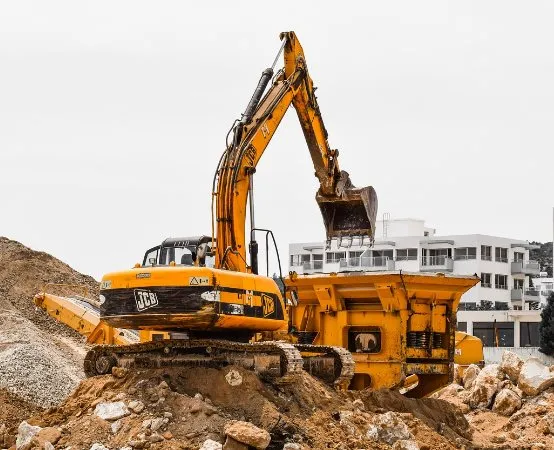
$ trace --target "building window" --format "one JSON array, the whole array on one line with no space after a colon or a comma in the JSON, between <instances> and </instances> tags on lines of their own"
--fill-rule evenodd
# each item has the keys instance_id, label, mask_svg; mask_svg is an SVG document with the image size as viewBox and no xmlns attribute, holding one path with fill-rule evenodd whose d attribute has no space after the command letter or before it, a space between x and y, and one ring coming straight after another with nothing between
<instances>
[{"instance_id":1,"label":"building window","mask_svg":"<svg viewBox=\"0 0 554 450\"><path fill-rule=\"evenodd\" d=\"M300 262L300 255L290 255L290 266L298 266L300 265L299 260Z\"/></svg>"},{"instance_id":2,"label":"building window","mask_svg":"<svg viewBox=\"0 0 554 450\"><path fill-rule=\"evenodd\" d=\"M362 256L363 251L350 251L349 254L349 258L357 258Z\"/></svg>"},{"instance_id":3,"label":"building window","mask_svg":"<svg viewBox=\"0 0 554 450\"><path fill-rule=\"evenodd\" d=\"M457 331L466 332L467 332L467 322L458 322L457 325Z\"/></svg>"},{"instance_id":4,"label":"building window","mask_svg":"<svg viewBox=\"0 0 554 450\"><path fill-rule=\"evenodd\" d=\"M520 322L520 346L525 347L539 347L539 322Z\"/></svg>"},{"instance_id":5,"label":"building window","mask_svg":"<svg viewBox=\"0 0 554 450\"><path fill-rule=\"evenodd\" d=\"M516 289L523 290L524 288L524 280L520 279L514 279L514 285L513 289L518 290Z\"/></svg>"},{"instance_id":6,"label":"building window","mask_svg":"<svg viewBox=\"0 0 554 450\"><path fill-rule=\"evenodd\" d=\"M490 246L486 246L482 245L481 248L481 260L491 261L492 259L492 247Z\"/></svg>"},{"instance_id":7,"label":"building window","mask_svg":"<svg viewBox=\"0 0 554 450\"><path fill-rule=\"evenodd\" d=\"M371 256L375 258L378 257L385 257L389 259L393 259L393 250L391 249L389 250L372 250L371 252Z\"/></svg>"},{"instance_id":8,"label":"building window","mask_svg":"<svg viewBox=\"0 0 554 450\"><path fill-rule=\"evenodd\" d=\"M417 248L409 248L407 249L398 249L397 252L396 260L398 261L417 260L417 256L418 250Z\"/></svg>"},{"instance_id":9,"label":"building window","mask_svg":"<svg viewBox=\"0 0 554 450\"><path fill-rule=\"evenodd\" d=\"M493 347L514 347L514 322L473 322L473 335L481 339L484 346Z\"/></svg>"},{"instance_id":10,"label":"building window","mask_svg":"<svg viewBox=\"0 0 554 450\"><path fill-rule=\"evenodd\" d=\"M495 304L495 310L507 310L509 309L508 304L507 302L496 301Z\"/></svg>"},{"instance_id":11,"label":"building window","mask_svg":"<svg viewBox=\"0 0 554 450\"><path fill-rule=\"evenodd\" d=\"M507 280L507 275L502 275L496 274L495 277L495 288L500 289L508 289Z\"/></svg>"},{"instance_id":12,"label":"building window","mask_svg":"<svg viewBox=\"0 0 554 450\"><path fill-rule=\"evenodd\" d=\"M463 311L473 311L477 310L477 304L474 302L460 302L459 305L458 310Z\"/></svg>"},{"instance_id":13,"label":"building window","mask_svg":"<svg viewBox=\"0 0 554 450\"><path fill-rule=\"evenodd\" d=\"M457 248L454 250L455 260L472 260L476 259L476 247L460 247L462 248Z\"/></svg>"},{"instance_id":14,"label":"building window","mask_svg":"<svg viewBox=\"0 0 554 450\"><path fill-rule=\"evenodd\" d=\"M525 254L522 252L514 252L514 260L515 262L519 261L523 261L524 259Z\"/></svg>"},{"instance_id":15,"label":"building window","mask_svg":"<svg viewBox=\"0 0 554 450\"><path fill-rule=\"evenodd\" d=\"M496 262L500 262L507 263L508 261L508 249L506 248L496 247L495 250L495 260Z\"/></svg>"},{"instance_id":16,"label":"building window","mask_svg":"<svg viewBox=\"0 0 554 450\"><path fill-rule=\"evenodd\" d=\"M313 260L316 261L323 261L323 254L313 254Z\"/></svg>"},{"instance_id":17,"label":"building window","mask_svg":"<svg viewBox=\"0 0 554 450\"><path fill-rule=\"evenodd\" d=\"M491 288L492 287L491 278L492 274L490 273L481 273L481 287Z\"/></svg>"},{"instance_id":18,"label":"building window","mask_svg":"<svg viewBox=\"0 0 554 450\"><path fill-rule=\"evenodd\" d=\"M326 262L329 263L336 263L340 262L341 259L345 259L346 257L346 252L327 252L326 255Z\"/></svg>"}]
</instances>

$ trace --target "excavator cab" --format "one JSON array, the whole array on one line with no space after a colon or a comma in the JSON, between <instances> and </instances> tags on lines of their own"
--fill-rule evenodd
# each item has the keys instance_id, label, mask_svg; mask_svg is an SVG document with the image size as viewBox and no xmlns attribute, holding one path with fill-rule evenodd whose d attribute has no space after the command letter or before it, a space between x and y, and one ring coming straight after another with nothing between
<instances>
[{"instance_id":1,"label":"excavator cab","mask_svg":"<svg viewBox=\"0 0 554 450\"><path fill-rule=\"evenodd\" d=\"M212 254L211 248L212 238L208 236L197 236L185 238L168 238L163 241L162 244L147 250L143 258L142 267L161 265L170 265L173 261L176 265L195 266L205 267L207 262L209 267L213 266L213 262L210 258Z\"/></svg>"}]
</instances>

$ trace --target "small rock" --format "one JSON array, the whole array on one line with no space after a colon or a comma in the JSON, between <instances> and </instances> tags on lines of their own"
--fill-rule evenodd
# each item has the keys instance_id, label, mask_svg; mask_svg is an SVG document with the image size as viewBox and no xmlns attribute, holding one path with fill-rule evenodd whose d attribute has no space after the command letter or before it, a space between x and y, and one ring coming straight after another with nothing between
<instances>
[{"instance_id":1,"label":"small rock","mask_svg":"<svg viewBox=\"0 0 554 450\"><path fill-rule=\"evenodd\" d=\"M537 425L538 431L539 431L545 434L554 434L554 413L552 412L544 415L543 416L540 420Z\"/></svg>"},{"instance_id":2,"label":"small rock","mask_svg":"<svg viewBox=\"0 0 554 450\"><path fill-rule=\"evenodd\" d=\"M163 389L164 390L169 389L169 386L166 381L161 381L159 385L158 386L159 389Z\"/></svg>"},{"instance_id":3,"label":"small rock","mask_svg":"<svg viewBox=\"0 0 554 450\"><path fill-rule=\"evenodd\" d=\"M37 426L33 426L29 424L25 421L20 423L18 430L18 434L16 440L16 450L27 450L31 448L33 438L40 432L42 428Z\"/></svg>"},{"instance_id":4,"label":"small rock","mask_svg":"<svg viewBox=\"0 0 554 450\"><path fill-rule=\"evenodd\" d=\"M518 387L526 394L530 396L536 395L554 385L554 372L550 372L549 367L544 365L538 358L529 358L521 367L520 373L518 379Z\"/></svg>"},{"instance_id":5,"label":"small rock","mask_svg":"<svg viewBox=\"0 0 554 450\"><path fill-rule=\"evenodd\" d=\"M162 435L164 439L169 440L173 438L173 434L169 431L167 431L162 434Z\"/></svg>"},{"instance_id":6,"label":"small rock","mask_svg":"<svg viewBox=\"0 0 554 450\"><path fill-rule=\"evenodd\" d=\"M171 419L173 416L174 415L170 412L167 411L163 413L164 418L166 418Z\"/></svg>"},{"instance_id":7,"label":"small rock","mask_svg":"<svg viewBox=\"0 0 554 450\"><path fill-rule=\"evenodd\" d=\"M418 444L415 440L397 440L392 447L392 450L420 450L420 448Z\"/></svg>"},{"instance_id":8,"label":"small rock","mask_svg":"<svg viewBox=\"0 0 554 450\"><path fill-rule=\"evenodd\" d=\"M497 413L508 417L510 416L521 407L522 402L520 397L513 391L509 389L504 388L497 394L493 405L492 410Z\"/></svg>"},{"instance_id":9,"label":"small rock","mask_svg":"<svg viewBox=\"0 0 554 450\"><path fill-rule=\"evenodd\" d=\"M100 443L94 443L90 448L89 450L110 450L102 444Z\"/></svg>"},{"instance_id":10,"label":"small rock","mask_svg":"<svg viewBox=\"0 0 554 450\"><path fill-rule=\"evenodd\" d=\"M361 411L365 411L365 405L361 399L357 399L353 401L352 404L354 408Z\"/></svg>"},{"instance_id":11,"label":"small rock","mask_svg":"<svg viewBox=\"0 0 554 450\"><path fill-rule=\"evenodd\" d=\"M151 427L152 421L154 419L147 419L143 421L141 427L143 429L149 429Z\"/></svg>"},{"instance_id":12,"label":"small rock","mask_svg":"<svg viewBox=\"0 0 554 450\"><path fill-rule=\"evenodd\" d=\"M112 368L112 375L117 378L124 378L129 372L129 370L125 368L116 366Z\"/></svg>"},{"instance_id":13,"label":"small rock","mask_svg":"<svg viewBox=\"0 0 554 450\"><path fill-rule=\"evenodd\" d=\"M202 409L204 413L208 416L210 416L218 412L217 408L214 407L207 404L205 405L204 405Z\"/></svg>"},{"instance_id":14,"label":"small rock","mask_svg":"<svg viewBox=\"0 0 554 450\"><path fill-rule=\"evenodd\" d=\"M223 447L222 444L216 441L209 439L205 440L202 445L199 449L200 450L222 450Z\"/></svg>"},{"instance_id":15,"label":"small rock","mask_svg":"<svg viewBox=\"0 0 554 450\"><path fill-rule=\"evenodd\" d=\"M223 446L223 450L248 450L249 446L243 443L237 441L231 437L227 435L225 443Z\"/></svg>"},{"instance_id":16,"label":"small rock","mask_svg":"<svg viewBox=\"0 0 554 450\"><path fill-rule=\"evenodd\" d=\"M129 395L133 395L137 393L137 388L133 387L129 387L127 391Z\"/></svg>"},{"instance_id":17,"label":"small rock","mask_svg":"<svg viewBox=\"0 0 554 450\"><path fill-rule=\"evenodd\" d=\"M547 448L545 444L543 443L535 442L537 443L532 443L531 446L530 450L542 450Z\"/></svg>"},{"instance_id":18,"label":"small rock","mask_svg":"<svg viewBox=\"0 0 554 450\"><path fill-rule=\"evenodd\" d=\"M195 414L203 410L203 404L200 402L196 402L192 404L189 410L189 412Z\"/></svg>"},{"instance_id":19,"label":"small rock","mask_svg":"<svg viewBox=\"0 0 554 450\"><path fill-rule=\"evenodd\" d=\"M130 440L128 444L134 449L141 449L145 447L146 441L138 440Z\"/></svg>"},{"instance_id":20,"label":"small rock","mask_svg":"<svg viewBox=\"0 0 554 450\"><path fill-rule=\"evenodd\" d=\"M155 431L159 430L165 423L164 422L165 419L163 418L155 418L151 420L150 430Z\"/></svg>"},{"instance_id":21,"label":"small rock","mask_svg":"<svg viewBox=\"0 0 554 450\"><path fill-rule=\"evenodd\" d=\"M405 423L393 412L390 411L383 414L380 414L372 418L372 424L368 429L366 436L370 439L376 441L383 441L392 446L397 440L412 440L414 437Z\"/></svg>"},{"instance_id":22,"label":"small rock","mask_svg":"<svg viewBox=\"0 0 554 450\"><path fill-rule=\"evenodd\" d=\"M300 450L302 449L301 445L300 445L296 443L287 443L283 446L283 450Z\"/></svg>"},{"instance_id":23,"label":"small rock","mask_svg":"<svg viewBox=\"0 0 554 450\"><path fill-rule=\"evenodd\" d=\"M121 428L122 427L122 423L121 420L117 420L111 424L111 431L113 434L117 434Z\"/></svg>"},{"instance_id":24,"label":"small rock","mask_svg":"<svg viewBox=\"0 0 554 450\"><path fill-rule=\"evenodd\" d=\"M225 376L227 383L231 386L235 387L241 385L243 381L242 377L238 371L233 369L232 368Z\"/></svg>"},{"instance_id":25,"label":"small rock","mask_svg":"<svg viewBox=\"0 0 554 450\"><path fill-rule=\"evenodd\" d=\"M500 444L506 442L507 438L507 436L503 433L499 433L501 434L496 434L491 437L491 442Z\"/></svg>"},{"instance_id":26,"label":"small rock","mask_svg":"<svg viewBox=\"0 0 554 450\"><path fill-rule=\"evenodd\" d=\"M233 420L226 423L224 427L224 431L227 436L229 436L237 441L248 445L257 449L264 450L269 444L271 440L270 434L266 431L248 422L238 421Z\"/></svg>"},{"instance_id":27,"label":"small rock","mask_svg":"<svg viewBox=\"0 0 554 450\"><path fill-rule=\"evenodd\" d=\"M202 401L204 400L203 396L201 395L203 394L197 393L194 396L194 398L199 400Z\"/></svg>"},{"instance_id":28,"label":"small rock","mask_svg":"<svg viewBox=\"0 0 554 450\"><path fill-rule=\"evenodd\" d=\"M127 396L127 394L123 392L121 392L119 393L113 397L114 402L115 401L119 401L124 400Z\"/></svg>"},{"instance_id":29,"label":"small rock","mask_svg":"<svg viewBox=\"0 0 554 450\"><path fill-rule=\"evenodd\" d=\"M47 441L46 441L43 446L44 450L55 450L55 448L53 444Z\"/></svg>"},{"instance_id":30,"label":"small rock","mask_svg":"<svg viewBox=\"0 0 554 450\"><path fill-rule=\"evenodd\" d=\"M61 432L57 428L53 427L46 427L41 429L38 433L32 440L33 445L40 447L44 447L46 441L52 444L56 444L61 437Z\"/></svg>"},{"instance_id":31,"label":"small rock","mask_svg":"<svg viewBox=\"0 0 554 450\"><path fill-rule=\"evenodd\" d=\"M128 403L127 407L132 411L137 414L143 411L145 407L144 403L138 400L132 400L132 401Z\"/></svg>"},{"instance_id":32,"label":"small rock","mask_svg":"<svg viewBox=\"0 0 554 450\"><path fill-rule=\"evenodd\" d=\"M164 438L160 435L158 433L154 433L147 437L147 439L148 441L153 443L160 442L164 441Z\"/></svg>"},{"instance_id":33,"label":"small rock","mask_svg":"<svg viewBox=\"0 0 554 450\"><path fill-rule=\"evenodd\" d=\"M465 369L463 377L463 385L465 389L469 389L472 388L474 382L480 372L480 368L476 365L475 364L471 364Z\"/></svg>"},{"instance_id":34,"label":"small rock","mask_svg":"<svg viewBox=\"0 0 554 450\"><path fill-rule=\"evenodd\" d=\"M111 421L119 419L129 414L129 411L123 402L119 401L120 402L107 403L109 402L101 403L97 404L94 411L94 414L101 418L105 420Z\"/></svg>"},{"instance_id":35,"label":"small rock","mask_svg":"<svg viewBox=\"0 0 554 450\"><path fill-rule=\"evenodd\" d=\"M157 393L154 393L150 395L149 399L151 403L157 403L160 397L159 397Z\"/></svg>"},{"instance_id":36,"label":"small rock","mask_svg":"<svg viewBox=\"0 0 554 450\"><path fill-rule=\"evenodd\" d=\"M509 379L515 383L517 382L522 367L524 363L523 359L519 357L516 353L508 351L504 351L500 365L501 370L507 375Z\"/></svg>"}]
</instances>

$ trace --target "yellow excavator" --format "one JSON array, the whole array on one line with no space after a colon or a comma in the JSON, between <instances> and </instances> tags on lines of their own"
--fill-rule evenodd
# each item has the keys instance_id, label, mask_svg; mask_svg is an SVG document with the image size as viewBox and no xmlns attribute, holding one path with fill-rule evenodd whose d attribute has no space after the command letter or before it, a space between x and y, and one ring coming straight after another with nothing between
<instances>
[{"instance_id":1,"label":"yellow excavator","mask_svg":"<svg viewBox=\"0 0 554 450\"><path fill-rule=\"evenodd\" d=\"M296 344L275 340L251 342L256 334L288 333L289 322L283 291L272 278L258 274L258 245L255 234L264 234L266 246L275 242L270 230L255 228L253 202L253 176L260 159L291 103L297 112L320 185L316 195L323 219L328 240L357 238L371 242L374 236L378 197L372 187L355 188L347 172L339 169L337 150L331 149L301 45L293 31L280 34L282 45L272 67L265 70L240 120L235 121L228 135L227 147L221 157L214 177L212 202L213 218L212 235L169 239L146 252L142 263L129 270L106 274L102 279L99 299L101 320L113 327L124 329L168 331L171 338L120 346L103 345L94 347L87 353L84 364L85 373L89 376L109 373L114 366L133 367L157 367L169 365L217 365L238 364L256 371L260 375L286 381L293 378L305 366L311 373L340 388L347 388L354 373L354 363L349 351L339 346ZM250 239L247 243L246 222L248 205L250 209ZM274 72L280 53L284 53L284 68ZM300 351L309 356L309 362L304 361ZM250 256L248 263L246 252L248 245Z\"/></svg>"}]
</instances>

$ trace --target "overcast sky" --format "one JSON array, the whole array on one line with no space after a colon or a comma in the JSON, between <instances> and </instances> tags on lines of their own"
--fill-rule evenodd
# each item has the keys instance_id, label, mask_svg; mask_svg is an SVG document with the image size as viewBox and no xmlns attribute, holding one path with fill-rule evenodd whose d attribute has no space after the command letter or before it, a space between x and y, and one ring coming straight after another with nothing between
<instances>
[{"instance_id":1,"label":"overcast sky","mask_svg":"<svg viewBox=\"0 0 554 450\"><path fill-rule=\"evenodd\" d=\"M270 65L279 47L279 31L294 30L303 46L332 147L340 149L340 163L357 186L374 185L379 198L379 216L422 218L440 234L478 233L541 241L552 240L554 83L554 2L475 1L273 2L146 2L134 1L1 2L0 12L0 233L35 249L47 251L79 270L99 278L105 272L130 267L141 259L144 251L169 236L210 234L211 181L230 126L245 108L262 70ZM323 240L324 228L314 197L318 184L295 112L291 108L259 164L256 179L257 226L273 228L285 256L289 242Z\"/></svg>"}]
</instances>

